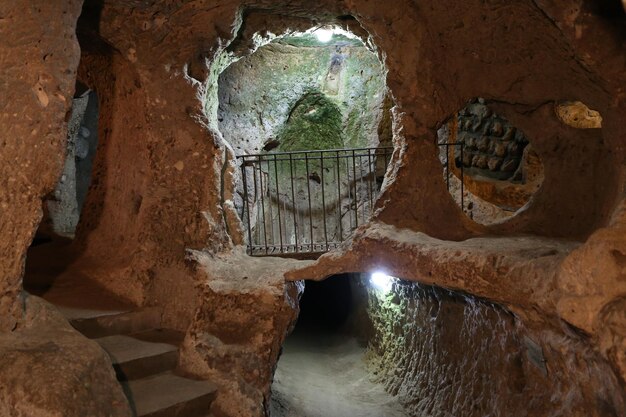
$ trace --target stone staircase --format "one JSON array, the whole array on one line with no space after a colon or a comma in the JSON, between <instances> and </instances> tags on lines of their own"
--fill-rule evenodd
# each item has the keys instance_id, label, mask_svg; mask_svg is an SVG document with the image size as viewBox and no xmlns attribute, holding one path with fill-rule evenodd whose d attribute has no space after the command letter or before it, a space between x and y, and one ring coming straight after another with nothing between
<instances>
[{"instance_id":1,"label":"stone staircase","mask_svg":"<svg viewBox=\"0 0 626 417\"><path fill-rule=\"evenodd\" d=\"M122 386L137 417L200 417L209 415L209 408L216 395L216 386L208 381L199 381L177 374L178 350L184 335L180 332L160 328L160 313L157 309L145 308L131 311L103 311L83 317L69 318L72 326L89 338L95 341L109 354L119 382Z\"/></svg>"}]
</instances>

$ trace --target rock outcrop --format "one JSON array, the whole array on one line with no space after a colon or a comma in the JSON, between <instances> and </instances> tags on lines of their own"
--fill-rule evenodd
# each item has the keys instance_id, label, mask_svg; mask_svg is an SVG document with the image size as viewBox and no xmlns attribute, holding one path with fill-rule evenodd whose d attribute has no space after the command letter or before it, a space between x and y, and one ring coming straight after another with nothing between
<instances>
[{"instance_id":1,"label":"rock outcrop","mask_svg":"<svg viewBox=\"0 0 626 417\"><path fill-rule=\"evenodd\" d=\"M473 297L436 288L397 281L388 295L370 289L370 312L376 335L370 344L370 360L378 379L404 403L409 415L417 416L424 415L438 416L455 415L471 417L494 416L551 416L564 414L579 416L618 416L626 410L621 386L606 361L586 346L584 338L567 329L544 327L539 331L526 328L519 318L498 306Z\"/></svg>"},{"instance_id":2,"label":"rock outcrop","mask_svg":"<svg viewBox=\"0 0 626 417\"><path fill-rule=\"evenodd\" d=\"M16 331L0 334L0 415L20 417L82 417L86 416L111 417L131 417L133 414L121 386L117 380L109 357L96 342L89 340L72 328L63 316L52 306L38 297L26 296L24 317Z\"/></svg>"}]
</instances>

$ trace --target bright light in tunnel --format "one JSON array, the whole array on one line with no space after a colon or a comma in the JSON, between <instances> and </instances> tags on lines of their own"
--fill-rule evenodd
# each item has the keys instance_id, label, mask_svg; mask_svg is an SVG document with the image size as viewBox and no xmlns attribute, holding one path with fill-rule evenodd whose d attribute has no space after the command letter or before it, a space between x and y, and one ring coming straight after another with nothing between
<instances>
[{"instance_id":1,"label":"bright light in tunnel","mask_svg":"<svg viewBox=\"0 0 626 417\"><path fill-rule=\"evenodd\" d=\"M370 281L373 287L379 290L385 294L391 290L394 278L384 273L385 272L376 271L371 274Z\"/></svg>"},{"instance_id":2,"label":"bright light in tunnel","mask_svg":"<svg viewBox=\"0 0 626 417\"><path fill-rule=\"evenodd\" d=\"M315 35L319 41L325 43L329 42L332 38L333 34L333 31L331 30L321 28L314 31Z\"/></svg>"}]
</instances>

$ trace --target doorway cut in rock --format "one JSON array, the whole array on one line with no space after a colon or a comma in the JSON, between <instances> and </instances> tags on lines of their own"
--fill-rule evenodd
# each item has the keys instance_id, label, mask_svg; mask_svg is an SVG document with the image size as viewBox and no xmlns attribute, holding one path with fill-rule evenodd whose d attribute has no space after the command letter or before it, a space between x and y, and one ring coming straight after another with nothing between
<instances>
[{"instance_id":1,"label":"doorway cut in rock","mask_svg":"<svg viewBox=\"0 0 626 417\"><path fill-rule=\"evenodd\" d=\"M286 339L279 359L272 386L271 417L305 416L310 417L381 417L408 417L397 397L386 392L384 384L375 382L368 364L368 343L371 337L371 322L368 316L368 299L366 283L359 274L342 274L329 277L322 281L306 281L305 289L300 301L300 314L294 330Z\"/></svg>"}]
</instances>

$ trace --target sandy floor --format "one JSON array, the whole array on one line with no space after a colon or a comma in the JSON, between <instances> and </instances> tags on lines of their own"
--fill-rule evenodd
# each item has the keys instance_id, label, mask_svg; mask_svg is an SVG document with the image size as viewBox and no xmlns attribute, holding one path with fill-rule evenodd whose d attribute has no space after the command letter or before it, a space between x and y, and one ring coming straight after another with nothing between
<instances>
[{"instance_id":1,"label":"sandy floor","mask_svg":"<svg viewBox=\"0 0 626 417\"><path fill-rule=\"evenodd\" d=\"M395 399L384 391L383 386L371 382L363 360L365 349L359 346L355 339L350 339L318 335L306 337L301 334L294 334L288 338L278 364L272 389L273 395L271 417L406 417L407 415Z\"/></svg>"}]
</instances>

